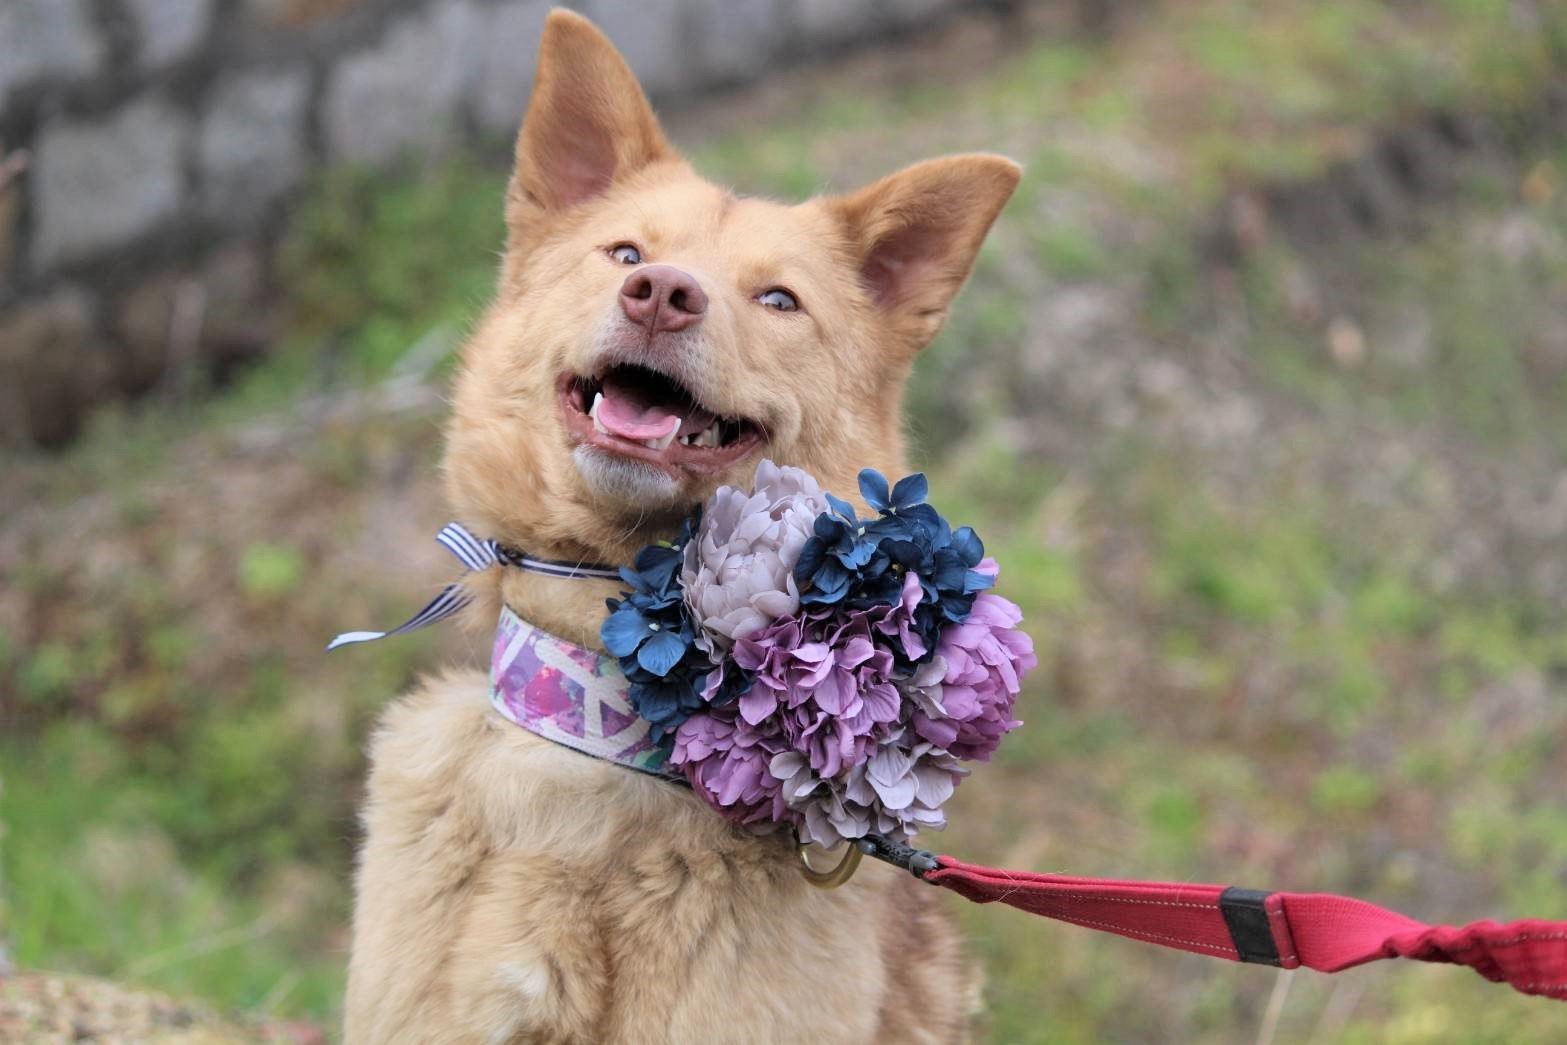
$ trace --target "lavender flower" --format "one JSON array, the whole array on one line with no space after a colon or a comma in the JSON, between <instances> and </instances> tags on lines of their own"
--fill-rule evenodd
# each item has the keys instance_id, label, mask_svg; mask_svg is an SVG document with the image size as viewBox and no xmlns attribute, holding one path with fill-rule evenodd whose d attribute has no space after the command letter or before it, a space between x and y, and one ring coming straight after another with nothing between
<instances>
[{"instance_id":1,"label":"lavender flower","mask_svg":"<svg viewBox=\"0 0 1567 1045\"><path fill-rule=\"evenodd\" d=\"M1016 628L1022 612L1008 600L988 592L977 597L966 621L943 629L934 660L905 683L904 692L915 706L910 721L918 736L961 759L988 761L1005 734L1022 724L1011 716L1022 675L1038 666L1030 636ZM939 662L943 669L938 679L931 667Z\"/></svg>"},{"instance_id":2,"label":"lavender flower","mask_svg":"<svg viewBox=\"0 0 1567 1045\"><path fill-rule=\"evenodd\" d=\"M792 615L799 609L799 591L792 572L817 517L830 508L815 479L803 471L764 460L757 466L753 493L747 494L734 487L721 487L706 505L703 524L685 549L680 581L691 615L701 624L696 643L718 663L737 639L760 630L775 620Z\"/></svg>"},{"instance_id":3,"label":"lavender flower","mask_svg":"<svg viewBox=\"0 0 1567 1045\"><path fill-rule=\"evenodd\" d=\"M870 614L861 611L843 620L835 616L783 620L734 644L733 661L752 675L751 688L738 700L741 718L756 726L776 714L792 747L806 756L814 771L830 777L867 759L878 736L900 718L902 699L893 679L894 657L876 644Z\"/></svg>"},{"instance_id":4,"label":"lavender flower","mask_svg":"<svg viewBox=\"0 0 1567 1045\"><path fill-rule=\"evenodd\" d=\"M775 756L770 765L773 776L782 778L782 797L796 816L796 828L803 840L829 846L873 832L903 842L922 828L940 829L946 825L942 806L954 791L958 779L966 773L952 755L900 732L877 747L869 759L837 778L825 779L816 774L801 753L791 750Z\"/></svg>"},{"instance_id":5,"label":"lavender flower","mask_svg":"<svg viewBox=\"0 0 1567 1045\"><path fill-rule=\"evenodd\" d=\"M777 730L759 729L740 718L733 703L688 717L678 728L668 764L682 770L696 794L732 821L747 825L770 825L793 820L782 795L782 782L769 771L770 760L787 749L787 742Z\"/></svg>"}]
</instances>

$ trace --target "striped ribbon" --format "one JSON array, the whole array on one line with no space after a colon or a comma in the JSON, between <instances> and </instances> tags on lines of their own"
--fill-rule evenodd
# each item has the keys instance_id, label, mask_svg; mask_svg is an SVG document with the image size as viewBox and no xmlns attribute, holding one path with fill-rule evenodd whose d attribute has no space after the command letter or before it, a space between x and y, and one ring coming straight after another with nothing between
<instances>
[{"instance_id":1,"label":"striped ribbon","mask_svg":"<svg viewBox=\"0 0 1567 1045\"><path fill-rule=\"evenodd\" d=\"M469 572L480 572L498 563L552 577L609 580L619 579L619 571L616 567L535 558L491 540L476 537L459 523L450 522L436 534L436 541L462 562ZM407 621L389 631L353 631L340 634L325 648L329 651L347 645L373 641L418 630L441 621L457 613L472 601L473 597L460 580L448 585L425 606Z\"/></svg>"}]
</instances>

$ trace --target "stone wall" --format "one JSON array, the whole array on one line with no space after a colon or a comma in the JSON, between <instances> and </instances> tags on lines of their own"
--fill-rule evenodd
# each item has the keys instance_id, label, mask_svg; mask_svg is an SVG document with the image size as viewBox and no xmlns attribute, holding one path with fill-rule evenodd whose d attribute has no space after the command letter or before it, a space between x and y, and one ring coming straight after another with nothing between
<instances>
[{"instance_id":1,"label":"stone wall","mask_svg":"<svg viewBox=\"0 0 1567 1045\"><path fill-rule=\"evenodd\" d=\"M96 402L146 393L188 364L218 367L264 350L270 337L267 309L269 237L293 194L322 166L346 163L384 165L466 141L510 138L524 109L547 0L0 0L0 444L66 442ZM741 82L816 52L917 28L981 0L586 0L573 4L607 28L656 99L668 99Z\"/></svg>"}]
</instances>

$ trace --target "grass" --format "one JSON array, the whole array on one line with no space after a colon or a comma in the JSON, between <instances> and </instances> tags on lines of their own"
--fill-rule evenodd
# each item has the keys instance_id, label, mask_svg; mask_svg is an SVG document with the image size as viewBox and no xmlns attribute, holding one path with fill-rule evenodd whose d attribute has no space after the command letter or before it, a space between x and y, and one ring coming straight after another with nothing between
<instances>
[{"instance_id":1,"label":"grass","mask_svg":"<svg viewBox=\"0 0 1567 1045\"><path fill-rule=\"evenodd\" d=\"M1491 0L1410 5L1334 0L1203 1L1152 5L1112 38L1039 40L960 80L849 91L814 86L794 116L699 143L697 165L742 188L794 196L865 180L902 161L945 149L999 147L1029 161L1029 174L944 333L922 358L908 404L940 505L981 532L1005 569L1001 590L1024 607L1043 662L1020 712L1028 724L960 792L945 850L988 862L1048 870L1354 891L1428 919L1562 915L1567 823L1559 808L1567 623L1548 586L1549 508L1532 496L1560 468L1567 359L1556 331L1567 291L1565 156L1530 141L1462 178L1415 233L1304 243L1280 228L1217 268L1202 247L1226 195L1245 186L1318 178L1384 128L1434 106L1505 112L1534 103L1562 51L1564 22L1547 7L1524 32ZM373 710L463 640L414 637L353 659L319 657L321 639L348 625L395 619L444 567L414 555L434 528L436 429L431 416L370 416L255 439L308 394L380 379L433 330L459 331L487 296L500 239L501 172L459 160L396 178L339 171L294 216L278 254L288 333L273 359L220 396L182 412L110 417L65 457L6 470L0 494L25 508L0 525L7 584L0 598L0 930L23 965L112 974L244 1010L331 1019L339 1000L360 752ZM996 1042L1252 1038L1277 974L1214 964L984 907L957 911L989 970L986 1033ZM1551 1041L1554 1012L1461 971L1413 967L1291 979L1277 1040ZM1246 436L1224 435L1217 402L1261 418Z\"/></svg>"},{"instance_id":2,"label":"grass","mask_svg":"<svg viewBox=\"0 0 1567 1045\"><path fill-rule=\"evenodd\" d=\"M323 343L335 346L341 376L357 381L383 376L426 331L440 324L461 325L488 299L505 234L499 218L506 176L471 160L459 160L392 183L360 169L333 171L293 216L278 259L293 348L313 351Z\"/></svg>"},{"instance_id":3,"label":"grass","mask_svg":"<svg viewBox=\"0 0 1567 1045\"><path fill-rule=\"evenodd\" d=\"M1560 776L1549 755L1567 719L1547 682L1567 671L1567 641L1549 608L1438 589L1421 576L1422 550L1402 536L1401 556L1335 534L1321 490L1272 480L1236 499L1201 501L1188 495L1192 464L1149 448L1135 470L1100 474L1064 536L1041 524L1062 492L1049 478L1028 484L1024 461L1013 461L1012 504L1035 500L1035 510L990 512L983 497L990 484L962 468L936 491L946 505L969 503L1004 565L1001 589L1023 606L1048 668L1019 714L1028 723L968 792L941 851L1068 873L1256 883L1356 892L1425 918L1463 922L1489 912L1564 916L1559 868L1567 827L1553 794ZM1272 984L1250 970L1224 975L1201 963L987 909L962 910L990 968L990 1032L995 1041L1154 1040L1178 1026L1182 1041L1255 1025ZM1412 968L1374 972L1341 1040L1489 1041L1550 1040L1555 1013L1466 975ZM1280 1040L1304 1040L1328 1006L1331 981L1306 977L1294 985ZM1151 1008L1136 997L1151 990L1163 1001Z\"/></svg>"},{"instance_id":4,"label":"grass","mask_svg":"<svg viewBox=\"0 0 1567 1045\"><path fill-rule=\"evenodd\" d=\"M1389 412L1410 425L1447 429L1491 449L1539 448L1559 457L1567 450L1567 426L1558 405L1567 393L1567 354L1547 317L1562 307L1567 289L1567 253L1553 231L1529 232L1560 229L1565 207L1554 182L1559 157L1549 154L1521 166L1525 179L1509 188L1504 205L1490 203L1472 208L1469 218L1430 230L1417 244L1374 242L1355 245L1335 255L1336 270L1320 278L1321 302L1304 314L1289 290L1303 276L1318 281L1318 272L1287 243L1275 243L1244 258L1239 274L1240 306L1260 328L1249 344L1253 357L1275 383L1325 404ZM1346 350L1335 344L1338 337L1349 338ZM1531 177L1544 187L1529 191Z\"/></svg>"}]
</instances>

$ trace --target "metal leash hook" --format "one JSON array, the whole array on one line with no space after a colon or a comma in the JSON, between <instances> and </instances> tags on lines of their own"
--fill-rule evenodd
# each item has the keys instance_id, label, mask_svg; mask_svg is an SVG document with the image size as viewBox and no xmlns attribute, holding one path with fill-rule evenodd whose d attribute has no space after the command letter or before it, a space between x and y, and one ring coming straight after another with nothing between
<instances>
[{"instance_id":1,"label":"metal leash hook","mask_svg":"<svg viewBox=\"0 0 1567 1045\"><path fill-rule=\"evenodd\" d=\"M929 851L917 849L903 842L897 842L880 835L870 834L848 843L848 850L835 868L826 872L816 870L810 863L807 843L798 842L797 852L804 876L811 884L824 889L836 888L849 880L857 869L863 856L868 855L907 871L923 881L926 875L939 867L938 857Z\"/></svg>"},{"instance_id":2,"label":"metal leash hook","mask_svg":"<svg viewBox=\"0 0 1567 1045\"><path fill-rule=\"evenodd\" d=\"M831 871L821 871L812 866L809 855L809 843L797 842L797 853L802 875L812 885L825 890L837 888L850 880L856 871L864 855L861 849L853 843L848 843L845 847L845 852L837 865Z\"/></svg>"}]
</instances>

